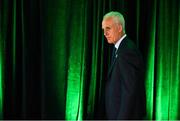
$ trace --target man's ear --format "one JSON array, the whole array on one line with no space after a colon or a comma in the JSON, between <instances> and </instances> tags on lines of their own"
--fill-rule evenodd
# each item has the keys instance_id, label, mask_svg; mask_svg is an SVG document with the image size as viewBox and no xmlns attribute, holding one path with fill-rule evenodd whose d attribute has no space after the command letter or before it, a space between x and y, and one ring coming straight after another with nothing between
<instances>
[{"instance_id":1,"label":"man's ear","mask_svg":"<svg viewBox=\"0 0 180 121\"><path fill-rule=\"evenodd\" d=\"M118 31L121 32L122 32L122 25L120 23L118 26Z\"/></svg>"}]
</instances>

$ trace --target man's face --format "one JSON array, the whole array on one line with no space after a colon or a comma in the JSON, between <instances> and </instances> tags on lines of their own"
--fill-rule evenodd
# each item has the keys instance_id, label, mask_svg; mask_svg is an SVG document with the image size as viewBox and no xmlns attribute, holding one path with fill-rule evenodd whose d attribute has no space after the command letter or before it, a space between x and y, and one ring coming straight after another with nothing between
<instances>
[{"instance_id":1,"label":"man's face","mask_svg":"<svg viewBox=\"0 0 180 121\"><path fill-rule=\"evenodd\" d=\"M120 39L122 30L122 26L121 25L114 22L112 17L108 17L110 18L107 18L102 21L102 28L104 32L104 36L105 36L109 44L114 44Z\"/></svg>"}]
</instances>

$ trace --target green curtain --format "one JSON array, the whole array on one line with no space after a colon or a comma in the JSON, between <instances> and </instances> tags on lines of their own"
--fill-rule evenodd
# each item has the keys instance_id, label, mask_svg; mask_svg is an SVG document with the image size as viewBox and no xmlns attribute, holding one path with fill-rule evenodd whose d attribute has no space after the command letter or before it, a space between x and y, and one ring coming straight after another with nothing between
<instances>
[{"instance_id":1,"label":"green curtain","mask_svg":"<svg viewBox=\"0 0 180 121\"><path fill-rule=\"evenodd\" d=\"M158 35L157 40L159 40L156 44L157 49L156 52L157 56L156 61L157 65L156 66L157 70L156 79L156 98L155 100L156 104L155 115L156 113L155 118L160 119L171 119L175 120L179 117L180 119L179 113L178 113L180 109L179 103L179 99L180 93L179 95L180 85L179 87L180 78L179 73L180 75L180 70L179 72L180 66L179 62L180 56L179 52L180 46L180 38L178 37L180 33L180 18L179 20L180 15L179 11L180 11L179 5L180 4L173 1L169 2L170 1L161 1L159 4L159 11L157 30ZM165 9L163 11L163 8L167 8ZM165 19L168 18L170 19Z\"/></svg>"},{"instance_id":2,"label":"green curtain","mask_svg":"<svg viewBox=\"0 0 180 121\"><path fill-rule=\"evenodd\" d=\"M145 77L146 85L147 107L147 114L146 119L167 120L175 120L180 119L180 101L179 103L180 95L180 71L179 73L180 66L179 62L180 58L180 5L179 0L148 0L144 1L140 0L133 1L121 0L117 1L111 0L80 0L76 1L70 0L0 0L0 119L63 119L72 120L97 119L101 103L101 101L104 91L104 81L106 77L111 55L111 47L104 38L101 28L101 23L103 15L107 12L113 10L121 12L124 16L126 21L126 34L136 43L143 55L146 66L146 73Z\"/></svg>"},{"instance_id":3,"label":"green curtain","mask_svg":"<svg viewBox=\"0 0 180 121\"><path fill-rule=\"evenodd\" d=\"M180 80L179 71L180 67L179 62L180 57L179 52L180 41L179 38L180 30L179 32L180 26L180 18L179 20L180 15L179 2L174 0L170 1L166 0L155 1L147 2L148 6L148 10L145 10L145 14L148 18L143 18L147 21L144 25L144 27L140 25L142 34L146 34L143 36L146 37L146 42L144 42L144 46L147 42L146 48L147 47L145 54L146 54L146 62L147 68L146 79L147 101L147 107L148 113L147 118L153 119L168 120L166 119L176 120L180 118L179 112L180 108L179 102L180 90L180 86L179 84Z\"/></svg>"}]
</instances>

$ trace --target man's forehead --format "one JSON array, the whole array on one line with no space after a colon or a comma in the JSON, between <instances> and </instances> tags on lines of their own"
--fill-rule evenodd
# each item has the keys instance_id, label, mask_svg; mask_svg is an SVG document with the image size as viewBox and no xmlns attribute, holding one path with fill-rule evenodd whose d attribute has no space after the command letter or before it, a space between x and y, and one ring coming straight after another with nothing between
<instances>
[{"instance_id":1,"label":"man's forehead","mask_svg":"<svg viewBox=\"0 0 180 121\"><path fill-rule=\"evenodd\" d=\"M105 18L104 17L103 22L113 22L113 18L111 17L107 17L109 18Z\"/></svg>"},{"instance_id":2,"label":"man's forehead","mask_svg":"<svg viewBox=\"0 0 180 121\"><path fill-rule=\"evenodd\" d=\"M112 18L107 18L106 20L105 18L102 22L102 26L103 28L108 26L112 26L113 25L113 21Z\"/></svg>"}]
</instances>

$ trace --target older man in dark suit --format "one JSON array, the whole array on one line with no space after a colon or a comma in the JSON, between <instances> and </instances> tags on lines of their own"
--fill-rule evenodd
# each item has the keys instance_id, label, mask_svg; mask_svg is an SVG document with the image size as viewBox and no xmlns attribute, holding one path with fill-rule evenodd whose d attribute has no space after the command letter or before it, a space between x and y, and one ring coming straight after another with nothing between
<instances>
[{"instance_id":1,"label":"older man in dark suit","mask_svg":"<svg viewBox=\"0 0 180 121\"><path fill-rule=\"evenodd\" d=\"M104 15L102 23L102 27L103 31L108 43L110 44L114 44L113 58L111 64L110 68L109 68L107 80L105 86L105 110L107 119L143 119L144 116L146 111L146 103L145 88L143 76L144 76L144 67L141 54L133 42L127 36L125 32L125 21L123 16L121 13L112 11Z\"/></svg>"}]
</instances>

